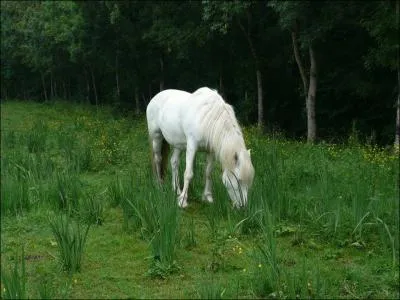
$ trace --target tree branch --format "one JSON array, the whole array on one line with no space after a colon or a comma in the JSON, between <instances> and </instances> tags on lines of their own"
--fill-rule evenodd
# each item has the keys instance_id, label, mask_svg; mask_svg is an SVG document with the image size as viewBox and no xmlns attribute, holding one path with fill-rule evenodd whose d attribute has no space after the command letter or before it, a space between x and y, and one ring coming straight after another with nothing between
<instances>
[{"instance_id":1,"label":"tree branch","mask_svg":"<svg viewBox=\"0 0 400 300\"><path fill-rule=\"evenodd\" d=\"M250 33L246 31L243 25L239 19L237 17L237 22L239 27L243 33L249 45L251 53L254 59L257 66L258 66L258 57L254 46L250 36ZM248 17L249 19L249 16Z\"/></svg>"},{"instance_id":2,"label":"tree branch","mask_svg":"<svg viewBox=\"0 0 400 300\"><path fill-rule=\"evenodd\" d=\"M304 68L299 51L297 41L298 25L296 21L296 24L291 33L293 48L295 58L300 74L301 78L303 83L304 95L307 95L308 85L307 77L306 77Z\"/></svg>"}]
</instances>

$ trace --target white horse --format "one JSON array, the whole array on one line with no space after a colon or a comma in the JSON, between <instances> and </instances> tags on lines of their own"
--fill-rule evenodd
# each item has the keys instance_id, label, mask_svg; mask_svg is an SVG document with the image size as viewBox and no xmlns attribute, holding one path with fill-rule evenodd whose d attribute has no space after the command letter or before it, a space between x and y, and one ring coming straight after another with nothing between
<instances>
[{"instance_id":1,"label":"white horse","mask_svg":"<svg viewBox=\"0 0 400 300\"><path fill-rule=\"evenodd\" d=\"M146 112L149 134L152 146L153 158L153 164L158 180L162 181L166 167L168 144L174 148L171 159L172 175L172 185L178 196L178 203L180 207L187 207L188 188L193 175L193 166L196 150L207 151L207 164L205 172L206 181L202 199L213 203L211 188L211 178L214 156L220 161L223 171L222 180L235 207L246 206L248 190L252 184L254 176L254 169L250 156L250 151L246 149L242 133L235 116L233 108L223 100L217 92L206 87L202 87L192 94L179 90L165 90L157 94L148 104ZM178 169L180 152L186 149L186 164L183 189L180 189Z\"/></svg>"}]
</instances>

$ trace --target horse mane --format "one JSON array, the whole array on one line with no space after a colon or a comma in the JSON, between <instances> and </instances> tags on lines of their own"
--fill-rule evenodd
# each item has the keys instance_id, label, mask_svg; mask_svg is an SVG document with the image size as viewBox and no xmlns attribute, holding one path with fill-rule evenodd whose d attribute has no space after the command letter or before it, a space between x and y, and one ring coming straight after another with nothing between
<instances>
[{"instance_id":1,"label":"horse mane","mask_svg":"<svg viewBox=\"0 0 400 300\"><path fill-rule=\"evenodd\" d=\"M226 103L217 91L206 88L201 88L192 94L195 96L201 96L205 98L205 102L200 114L200 126L207 149L213 151L221 163L223 169L233 171L236 163L236 159L239 151L246 149L242 133L232 106ZM246 173L251 173L250 167L244 166L241 173L243 179L250 177Z\"/></svg>"}]
</instances>

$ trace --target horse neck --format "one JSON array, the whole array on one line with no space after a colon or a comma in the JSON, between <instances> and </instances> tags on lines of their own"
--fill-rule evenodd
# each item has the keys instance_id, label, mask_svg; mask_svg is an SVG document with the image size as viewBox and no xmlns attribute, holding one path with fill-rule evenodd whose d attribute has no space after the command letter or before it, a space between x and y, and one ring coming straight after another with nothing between
<instances>
[{"instance_id":1,"label":"horse neck","mask_svg":"<svg viewBox=\"0 0 400 300\"><path fill-rule=\"evenodd\" d=\"M239 153L240 151L245 150L245 145L243 137L241 133L233 129L231 133L226 135L224 139L221 143L219 151L216 151L219 157L220 162L223 170L233 171L235 167L235 153Z\"/></svg>"}]
</instances>

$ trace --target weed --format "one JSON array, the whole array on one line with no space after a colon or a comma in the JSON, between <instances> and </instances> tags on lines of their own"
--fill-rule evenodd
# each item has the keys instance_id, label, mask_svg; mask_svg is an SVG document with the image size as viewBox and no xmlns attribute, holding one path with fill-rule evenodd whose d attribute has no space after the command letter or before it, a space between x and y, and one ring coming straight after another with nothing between
<instances>
[{"instance_id":1,"label":"weed","mask_svg":"<svg viewBox=\"0 0 400 300\"><path fill-rule=\"evenodd\" d=\"M195 247L197 243L195 231L195 227L194 220L195 219L191 218L188 225L188 228L184 237L183 238L183 243L185 248L188 249Z\"/></svg>"},{"instance_id":2,"label":"weed","mask_svg":"<svg viewBox=\"0 0 400 300\"><path fill-rule=\"evenodd\" d=\"M3 135L1 140L2 142L1 144L2 148L11 149L15 147L17 143L17 136L15 132L16 131L11 130L9 131L8 131Z\"/></svg>"},{"instance_id":3,"label":"weed","mask_svg":"<svg viewBox=\"0 0 400 300\"><path fill-rule=\"evenodd\" d=\"M27 298L26 289L26 277L25 261L24 250L22 247L22 252L21 256L16 256L13 269L9 270L4 270L6 269L1 268L2 296L3 299L23 299Z\"/></svg>"},{"instance_id":4,"label":"weed","mask_svg":"<svg viewBox=\"0 0 400 300\"><path fill-rule=\"evenodd\" d=\"M92 169L94 163L94 159L91 148L87 145L83 144L79 146L78 147L74 156L73 157L72 165L74 166L74 169L78 172L88 171Z\"/></svg>"},{"instance_id":5,"label":"weed","mask_svg":"<svg viewBox=\"0 0 400 300\"><path fill-rule=\"evenodd\" d=\"M61 211L68 212L70 214L78 210L79 206L79 199L81 194L79 178L74 174L69 173L71 172L57 172L55 178L55 182L51 183L49 199L51 201L50 205L54 208Z\"/></svg>"},{"instance_id":6,"label":"weed","mask_svg":"<svg viewBox=\"0 0 400 300\"><path fill-rule=\"evenodd\" d=\"M110 182L107 188L107 197L109 205L113 208L117 207L121 202L123 198L122 191L121 182L118 176L116 176L115 179Z\"/></svg>"},{"instance_id":7,"label":"weed","mask_svg":"<svg viewBox=\"0 0 400 300\"><path fill-rule=\"evenodd\" d=\"M20 101L1 103L1 113L7 113L7 118L2 118L1 181L1 242L2 266L7 265L21 239L26 241L33 255L46 252L48 247L61 247L61 243L48 240L47 231L49 224L42 221L50 207L57 214L62 212L69 221L57 228L67 228L63 244L79 244L76 220L88 224L99 224L107 213L107 224L92 232L94 239L88 239L84 252L91 256L93 264L83 265L77 283L66 274L55 274L51 259L26 264L27 279L25 297L33 295L37 297L84 298L90 297L125 298L134 292L135 297L150 298L179 298L189 290L191 297L224 298L230 297L305 298L333 298L348 297L399 298L398 254L399 246L398 155L374 145L361 145L356 130L347 144L318 143L312 145L262 133L254 128L243 128L247 146L252 149L252 161L256 172L253 187L249 190L247 206L239 210L232 207L218 167L213 172L213 204L199 202L204 186L205 153L199 153L190 192L189 207L183 210L176 208L176 197L171 191L169 171L164 190L155 185L151 175L146 121L144 117L133 119L115 119L104 109L53 103L45 105ZM147 280L145 285L137 285L144 273L136 270L145 270L149 276L169 280ZM93 193L103 186L107 186L107 210L102 195ZM39 265L51 274L46 283L36 269ZM100 271L95 265L105 257L109 258ZM22 121L19 113L13 114L15 110L30 113ZM80 236L85 236L86 225L81 225ZM183 155L180 169L182 175L185 165ZM147 251L151 261L142 261ZM18 271L21 276L21 263L18 259ZM65 246L70 255L75 251ZM117 233L122 230L135 234ZM176 275L180 267L185 271ZM235 282L239 283L235 294Z\"/></svg>"},{"instance_id":8,"label":"weed","mask_svg":"<svg viewBox=\"0 0 400 300\"><path fill-rule=\"evenodd\" d=\"M54 292L51 286L50 282L49 282L46 280L41 280L38 286L38 294L40 299L49 299L53 298Z\"/></svg>"},{"instance_id":9,"label":"weed","mask_svg":"<svg viewBox=\"0 0 400 300\"><path fill-rule=\"evenodd\" d=\"M85 223L90 224L102 225L103 221L103 212L104 208L102 202L97 195L91 194L87 194L80 198L79 205L79 214L81 218Z\"/></svg>"},{"instance_id":10,"label":"weed","mask_svg":"<svg viewBox=\"0 0 400 300\"><path fill-rule=\"evenodd\" d=\"M67 164L70 164L73 160L74 149L75 147L76 142L76 138L73 137L73 133L63 130L65 131L60 131L57 136L58 146L61 152L61 153L65 160Z\"/></svg>"},{"instance_id":11,"label":"weed","mask_svg":"<svg viewBox=\"0 0 400 300\"><path fill-rule=\"evenodd\" d=\"M9 176L1 181L1 214L4 215L8 214L15 215L21 214L25 211L30 210L31 204L29 198L29 186L27 180L19 180L13 176Z\"/></svg>"},{"instance_id":12,"label":"weed","mask_svg":"<svg viewBox=\"0 0 400 300\"><path fill-rule=\"evenodd\" d=\"M197 291L198 295L200 299L223 299L223 297L227 289L223 287L218 283L213 282L209 283L208 282L201 285L200 286Z\"/></svg>"},{"instance_id":13,"label":"weed","mask_svg":"<svg viewBox=\"0 0 400 300\"><path fill-rule=\"evenodd\" d=\"M37 120L33 125L32 129L30 130L25 134L26 144L29 152L32 153L44 152L46 148L47 133L48 129L47 124L46 124L41 120Z\"/></svg>"},{"instance_id":14,"label":"weed","mask_svg":"<svg viewBox=\"0 0 400 300\"><path fill-rule=\"evenodd\" d=\"M154 257L147 272L146 271L146 275L151 277L154 278L165 279L170 275L180 270L180 268L175 260L171 262L161 262L161 258L157 256L155 257Z\"/></svg>"},{"instance_id":15,"label":"weed","mask_svg":"<svg viewBox=\"0 0 400 300\"><path fill-rule=\"evenodd\" d=\"M50 226L54 237L57 243L59 255L59 259L62 269L70 273L80 272L81 268L81 264L85 245L90 225L89 225L84 229L77 223L65 215L61 215L50 220Z\"/></svg>"},{"instance_id":16,"label":"weed","mask_svg":"<svg viewBox=\"0 0 400 300\"><path fill-rule=\"evenodd\" d=\"M262 296L270 295L272 293L276 293L280 291L281 269L278 263L277 252L277 245L273 230L274 224L271 212L268 210L265 215L266 223L262 225L263 233L262 240L257 245L258 251L255 256L255 264L260 267L261 277L259 273L255 275L254 283L257 295Z\"/></svg>"},{"instance_id":17,"label":"weed","mask_svg":"<svg viewBox=\"0 0 400 300\"><path fill-rule=\"evenodd\" d=\"M158 188L154 186L154 190L149 193L148 198L141 201L137 201L133 202L126 198L126 202L133 210L135 218L140 221L142 231L144 235L150 242L154 259L150 267L148 274L155 276L166 275L177 270L177 265L175 261L175 250L179 240L178 227L179 229L179 219L178 206L174 194Z\"/></svg>"}]
</instances>

